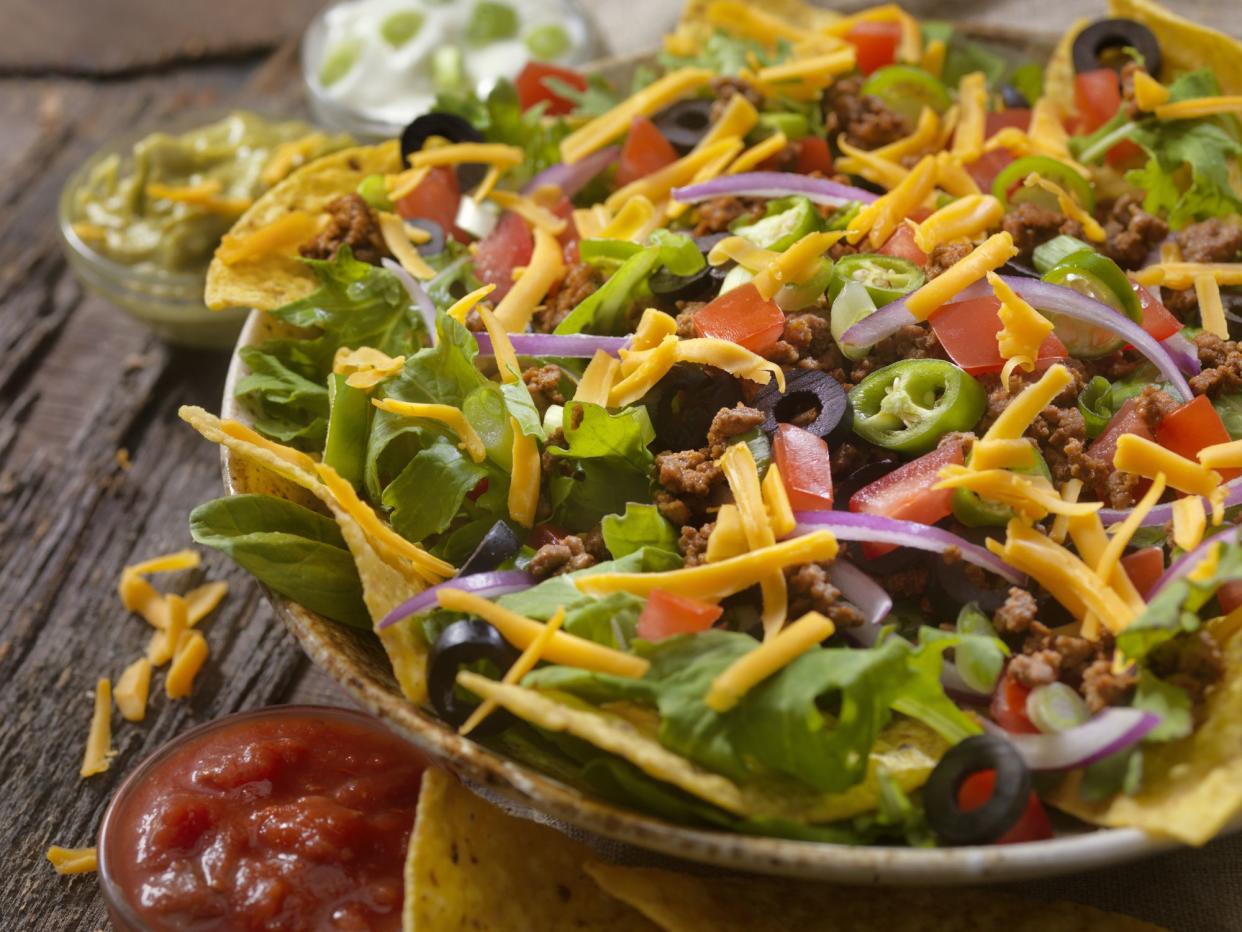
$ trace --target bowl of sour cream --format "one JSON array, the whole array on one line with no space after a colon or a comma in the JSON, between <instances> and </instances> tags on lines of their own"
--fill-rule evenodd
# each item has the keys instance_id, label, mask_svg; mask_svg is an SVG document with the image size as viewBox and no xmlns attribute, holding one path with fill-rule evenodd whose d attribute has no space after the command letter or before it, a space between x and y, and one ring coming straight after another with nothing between
<instances>
[{"instance_id":1,"label":"bowl of sour cream","mask_svg":"<svg viewBox=\"0 0 1242 932\"><path fill-rule=\"evenodd\" d=\"M318 123L362 137L385 138L395 135L415 117L428 110L438 95L472 92L484 97L499 80L514 78L529 60L572 66L595 59L599 45L593 24L573 0L348 0L328 6L310 23L302 42L302 67L312 110Z\"/></svg>"}]
</instances>

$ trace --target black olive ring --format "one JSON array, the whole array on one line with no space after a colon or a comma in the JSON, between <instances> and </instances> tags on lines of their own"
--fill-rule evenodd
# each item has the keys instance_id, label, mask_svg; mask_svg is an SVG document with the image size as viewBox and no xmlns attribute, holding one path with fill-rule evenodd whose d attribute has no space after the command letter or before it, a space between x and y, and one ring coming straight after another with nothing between
<instances>
[{"instance_id":1,"label":"black olive ring","mask_svg":"<svg viewBox=\"0 0 1242 932\"><path fill-rule=\"evenodd\" d=\"M1110 49L1134 48L1142 58L1143 67L1152 75L1160 75L1163 63L1162 50L1156 37L1145 25L1126 18L1109 18L1096 21L1081 31L1075 39L1071 52L1075 73L1084 73L1104 67L1101 54Z\"/></svg>"},{"instance_id":2,"label":"black olive ring","mask_svg":"<svg viewBox=\"0 0 1242 932\"><path fill-rule=\"evenodd\" d=\"M923 800L928 824L943 843L951 845L988 844L998 839L1018 821L1028 805L1032 782L1030 773L1019 753L1009 741L997 735L984 734L969 737L951 748L936 765L923 789ZM995 770L993 795L980 807L964 812L958 802L959 789L968 777L985 770Z\"/></svg>"},{"instance_id":3,"label":"black olive ring","mask_svg":"<svg viewBox=\"0 0 1242 932\"><path fill-rule=\"evenodd\" d=\"M787 422L802 412L812 408L817 411L816 418L803 429L825 439L840 427L847 430L853 418L848 397L843 387L836 380L819 370L811 369L786 370L785 391L781 391L773 379L755 397L754 406L766 415L761 430L769 434L777 430L779 423Z\"/></svg>"},{"instance_id":4,"label":"black olive ring","mask_svg":"<svg viewBox=\"0 0 1242 932\"><path fill-rule=\"evenodd\" d=\"M400 141L402 164L408 166L409 156L421 150L428 139L433 136L442 137L452 143L484 143L484 135L469 122L457 115L445 112L431 111L416 118L403 130ZM472 188L480 182L486 173L488 167L480 163L465 163L457 166L457 174L461 188Z\"/></svg>"},{"instance_id":5,"label":"black olive ring","mask_svg":"<svg viewBox=\"0 0 1242 932\"><path fill-rule=\"evenodd\" d=\"M459 670L465 665L484 660L490 661L500 670L505 671L519 658L519 652L508 643L493 626L479 619L466 619L451 623L443 630L432 646L427 659L427 682L429 699L434 710L443 721L455 728L463 725L478 705L464 700L456 693L456 680ZM514 719L499 708L471 732L472 736L480 737L500 732L509 726Z\"/></svg>"}]
</instances>

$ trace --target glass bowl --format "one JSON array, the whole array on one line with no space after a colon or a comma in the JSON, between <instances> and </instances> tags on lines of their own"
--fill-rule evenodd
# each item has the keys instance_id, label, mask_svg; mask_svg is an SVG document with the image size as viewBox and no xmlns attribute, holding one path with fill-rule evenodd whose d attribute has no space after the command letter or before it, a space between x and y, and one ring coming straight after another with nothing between
<instances>
[{"instance_id":1,"label":"glass bowl","mask_svg":"<svg viewBox=\"0 0 1242 932\"><path fill-rule=\"evenodd\" d=\"M337 99L327 93L318 76L327 51L327 19L334 9L347 4L352 0L342 0L328 5L315 16L304 32L301 44L301 62L302 74L310 109L316 123L337 132L347 132L364 141L378 141L398 136L409 121L431 106L433 95L429 94L425 105L419 107L402 121L386 119ZM582 39L581 45L570 55L555 61L557 65L579 67L595 59L603 47L594 21L575 0L556 0L563 9L562 18ZM476 91L485 95L492 87L481 84ZM469 0L453 0L454 3L465 4Z\"/></svg>"},{"instance_id":2,"label":"glass bowl","mask_svg":"<svg viewBox=\"0 0 1242 932\"><path fill-rule=\"evenodd\" d=\"M232 347L250 309L237 307L213 312L204 303L206 269L178 272L127 265L96 252L75 230L74 195L101 162L114 155L120 156L124 172L132 159L133 146L154 131L182 132L222 119L237 108L212 108L186 111L154 125L147 125L112 138L74 172L62 189L58 205L58 228L68 263L84 286L150 328L161 339L173 345L204 349L227 349Z\"/></svg>"},{"instance_id":3,"label":"glass bowl","mask_svg":"<svg viewBox=\"0 0 1242 932\"><path fill-rule=\"evenodd\" d=\"M401 737L377 718L364 712L338 707L306 705L278 705L225 716L199 725L176 736L154 751L126 777L113 796L104 814L97 837L98 877L101 892L114 929L118 932L149 932L150 928L131 903L130 892L118 880L117 871L119 863L116 847L122 843L121 825L128 815L128 803L135 792L168 758L205 735L225 727L275 718L312 718L318 720L336 720L394 737Z\"/></svg>"}]
</instances>

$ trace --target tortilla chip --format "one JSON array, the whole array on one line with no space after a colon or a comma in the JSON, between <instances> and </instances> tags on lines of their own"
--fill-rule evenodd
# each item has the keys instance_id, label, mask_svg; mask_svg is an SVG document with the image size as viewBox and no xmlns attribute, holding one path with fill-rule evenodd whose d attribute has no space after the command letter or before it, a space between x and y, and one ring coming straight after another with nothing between
<instances>
[{"instance_id":1,"label":"tortilla chip","mask_svg":"<svg viewBox=\"0 0 1242 932\"><path fill-rule=\"evenodd\" d=\"M594 853L586 846L549 827L511 816L475 795L444 770L428 770L423 778L416 819L405 867L404 932L443 932L467 928L476 932L615 930L619 932L654 932L658 928L632 908L606 895L582 869Z\"/></svg>"},{"instance_id":2,"label":"tortilla chip","mask_svg":"<svg viewBox=\"0 0 1242 932\"><path fill-rule=\"evenodd\" d=\"M1134 919L1071 903L1034 903L1006 894L966 890L848 887L768 878L709 878L656 869L590 863L585 868L606 892L638 909L667 932L784 932L793 928L803 932L927 932L974 932L986 929L1003 929L1007 932L1158 932L1159 927Z\"/></svg>"},{"instance_id":3,"label":"tortilla chip","mask_svg":"<svg viewBox=\"0 0 1242 932\"><path fill-rule=\"evenodd\" d=\"M1242 812L1242 637L1227 629L1225 618L1208 625L1209 633L1228 642L1224 646L1226 669L1224 678L1206 700L1206 718L1193 734L1177 742L1154 746L1144 751L1144 778L1141 792L1133 796L1120 796L1100 804L1086 803L1079 796L1080 772L1065 780L1049 800L1057 807L1088 822L1109 827L1137 827L1150 834L1172 838L1190 845L1204 845Z\"/></svg>"},{"instance_id":4,"label":"tortilla chip","mask_svg":"<svg viewBox=\"0 0 1242 932\"><path fill-rule=\"evenodd\" d=\"M739 785L728 778L704 769L660 744L658 740L622 715L588 706L560 694L502 683L464 671L457 682L481 697L492 700L525 721L551 731L568 733L626 760L654 778L673 785L734 815L752 818L774 818L817 823L834 822L875 808L879 795L878 771L883 768L906 793L923 785L947 745L939 737L913 720L900 719L883 732L872 751L871 764L865 780L841 794L819 794L789 780L770 779L763 785Z\"/></svg>"},{"instance_id":5,"label":"tortilla chip","mask_svg":"<svg viewBox=\"0 0 1242 932\"><path fill-rule=\"evenodd\" d=\"M247 490L272 494L305 504L324 503L335 518L353 558L362 584L364 601L374 624L379 623L392 609L423 590L424 582L407 563L370 538L352 515L342 508L313 469L314 462L302 452L259 438L247 439L250 430L234 422L225 422L199 407L183 405L178 414L205 438L228 448L243 461L259 469L265 475L260 483L247 482ZM403 693L411 702L420 703L426 699L425 671L427 647L411 621L378 632ZM273 486L269 477L277 477L280 481Z\"/></svg>"},{"instance_id":6,"label":"tortilla chip","mask_svg":"<svg viewBox=\"0 0 1242 932\"><path fill-rule=\"evenodd\" d=\"M839 22L843 18L842 14L799 0L764 0L753 5L765 15L787 22L791 25L811 31ZM710 26L711 19L708 14L708 10L716 0L686 0L681 19L682 24Z\"/></svg>"},{"instance_id":7,"label":"tortilla chip","mask_svg":"<svg viewBox=\"0 0 1242 932\"><path fill-rule=\"evenodd\" d=\"M1242 42L1228 35L1190 21L1149 0L1109 0L1109 15L1138 21L1149 28L1159 41L1164 57L1164 67L1160 76L1166 83L1181 72L1208 68L1215 74L1224 95L1242 94Z\"/></svg>"},{"instance_id":8,"label":"tortilla chip","mask_svg":"<svg viewBox=\"0 0 1242 932\"><path fill-rule=\"evenodd\" d=\"M1079 33L1092 23L1090 19L1077 19L1062 36L1051 55L1046 67L1044 77L1044 94L1055 102L1061 115L1072 116L1078 114L1075 99L1075 73L1072 60L1072 50L1073 44Z\"/></svg>"},{"instance_id":9,"label":"tortilla chip","mask_svg":"<svg viewBox=\"0 0 1242 932\"><path fill-rule=\"evenodd\" d=\"M321 216L329 203L342 195L353 191L367 175L395 173L401 169L399 142L392 140L376 146L351 148L326 156L298 169L261 196L237 221L228 235L244 236L267 226L284 215L296 210L315 216ZM247 307L263 310L270 310L309 295L317 288L317 281L307 266L294 255L286 253L271 253L259 259L228 264L215 257L208 270L205 293L206 305L217 310L232 307Z\"/></svg>"}]
</instances>

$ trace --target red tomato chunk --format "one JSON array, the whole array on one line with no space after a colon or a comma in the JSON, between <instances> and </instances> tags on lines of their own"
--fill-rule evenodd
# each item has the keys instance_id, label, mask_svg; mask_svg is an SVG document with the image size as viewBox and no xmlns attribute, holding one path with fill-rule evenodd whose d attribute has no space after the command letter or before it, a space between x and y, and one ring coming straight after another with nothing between
<instances>
[{"instance_id":1,"label":"red tomato chunk","mask_svg":"<svg viewBox=\"0 0 1242 932\"><path fill-rule=\"evenodd\" d=\"M715 299L694 313L694 325L699 335L733 342L760 355L773 347L784 332L785 315L774 301L763 299L754 285L747 283L729 291Z\"/></svg>"},{"instance_id":2,"label":"red tomato chunk","mask_svg":"<svg viewBox=\"0 0 1242 932\"><path fill-rule=\"evenodd\" d=\"M895 21L879 22L862 20L854 24L846 34L845 39L856 48L858 70L865 75L869 75L880 68L894 63L897 48L901 39L901 24Z\"/></svg>"},{"instance_id":3,"label":"red tomato chunk","mask_svg":"<svg viewBox=\"0 0 1242 932\"><path fill-rule=\"evenodd\" d=\"M655 641L681 634L695 633L707 630L723 614L723 609L719 606L674 594L665 590L655 589L651 593L640 615L637 625L638 636L648 640Z\"/></svg>"},{"instance_id":4,"label":"red tomato chunk","mask_svg":"<svg viewBox=\"0 0 1242 932\"><path fill-rule=\"evenodd\" d=\"M117 812L118 833L108 855L112 875L144 922L153 929L399 929L401 924L402 870L425 762L414 749L378 726L295 713L289 716L237 722L205 733L161 760Z\"/></svg>"},{"instance_id":5,"label":"red tomato chunk","mask_svg":"<svg viewBox=\"0 0 1242 932\"><path fill-rule=\"evenodd\" d=\"M902 466L856 492L850 499L849 510L853 512L879 515L890 518L932 525L951 514L952 489L934 489L940 480L939 471L949 464L961 465L964 461L961 441L943 443L940 447ZM864 556L874 559L894 550L897 545L885 544L863 543Z\"/></svg>"},{"instance_id":6,"label":"red tomato chunk","mask_svg":"<svg viewBox=\"0 0 1242 932\"><path fill-rule=\"evenodd\" d=\"M793 424L779 424L775 435L773 454L791 506L794 511L832 510L834 494L828 445L819 437Z\"/></svg>"}]
</instances>

